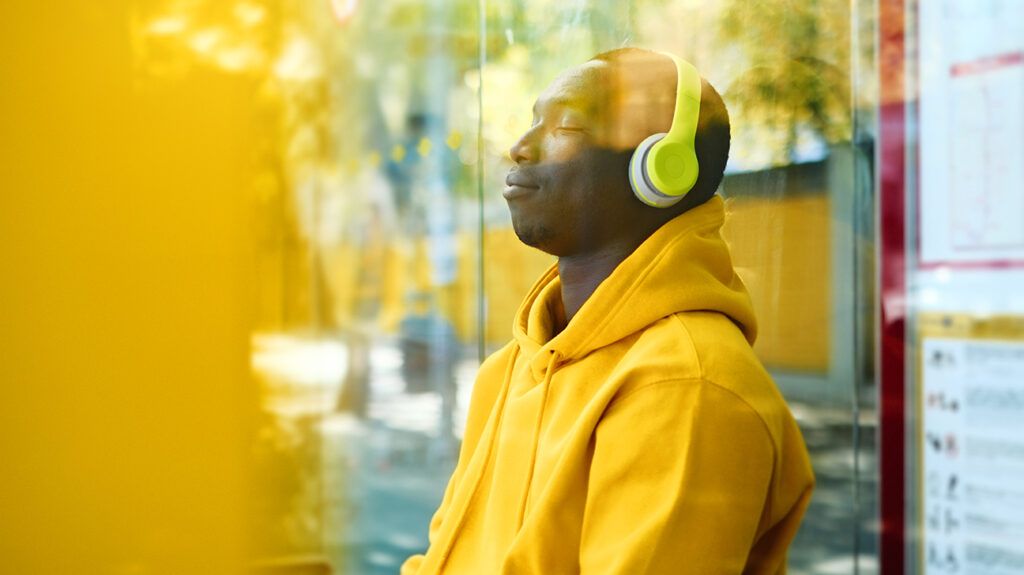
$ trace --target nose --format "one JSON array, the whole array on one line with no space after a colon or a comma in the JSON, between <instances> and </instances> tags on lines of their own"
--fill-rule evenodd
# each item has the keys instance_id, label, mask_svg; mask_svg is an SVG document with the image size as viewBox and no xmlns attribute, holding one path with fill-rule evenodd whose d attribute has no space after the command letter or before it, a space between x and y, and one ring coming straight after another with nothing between
<instances>
[{"instance_id":1,"label":"nose","mask_svg":"<svg viewBox=\"0 0 1024 575\"><path fill-rule=\"evenodd\" d=\"M525 162L537 162L537 151L535 139L535 127L531 127L517 140L509 150L509 156L511 160L517 164Z\"/></svg>"}]
</instances>

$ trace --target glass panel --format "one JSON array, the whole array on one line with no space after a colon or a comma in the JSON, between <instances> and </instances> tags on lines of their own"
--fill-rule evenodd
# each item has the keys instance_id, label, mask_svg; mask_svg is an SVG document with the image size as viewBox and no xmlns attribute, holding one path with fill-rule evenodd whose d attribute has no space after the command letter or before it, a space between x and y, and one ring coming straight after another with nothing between
<instances>
[{"instance_id":1,"label":"glass panel","mask_svg":"<svg viewBox=\"0 0 1024 575\"><path fill-rule=\"evenodd\" d=\"M298 572L395 573L402 559L425 545L427 526L457 457L469 387L479 359L479 217L478 186L479 19L475 2L388 1L375 3L247 0L225 4L168 0L138 12L136 30L140 61L153 78L171 77L198 65L244 79L250 88L242 95L252 105L250 150L253 229L256 236L256 332L252 339L252 368L263 397L254 450L259 481L255 543L267 573Z\"/></svg>"},{"instance_id":2,"label":"glass panel","mask_svg":"<svg viewBox=\"0 0 1024 575\"><path fill-rule=\"evenodd\" d=\"M729 215L725 230L735 264L751 293L761 328L755 349L788 400L803 429L819 480L816 495L790 555L791 573L870 573L877 569L873 381L874 245L873 156L875 89L873 3L837 1L798 4L790 2L583 2L569 5L536 1L488 5L487 60L484 70L484 125L485 285L488 323L487 346L490 351L506 343L512 316L532 282L553 259L516 241L499 191L510 165L507 149L529 125L532 100L561 71L605 50L634 45L670 51L691 60L722 93L733 121L732 150L721 194L727 198Z\"/></svg>"},{"instance_id":3,"label":"glass panel","mask_svg":"<svg viewBox=\"0 0 1024 575\"><path fill-rule=\"evenodd\" d=\"M336 569L350 573L395 573L401 560L425 545L428 523L457 457L469 387L478 362L479 300L478 114L479 88L476 2L392 1L369 3L285 2L280 5L284 19L272 95L278 138L270 152L280 170L275 195L267 200L268 241L266 258L269 322L263 338L269 366L288 365L293 372L285 375L291 405L286 428L304 435L321 466L306 476L305 515L295 526L319 529L322 547Z\"/></svg>"},{"instance_id":4,"label":"glass panel","mask_svg":"<svg viewBox=\"0 0 1024 575\"><path fill-rule=\"evenodd\" d=\"M894 102L906 116L888 113L904 137L906 168L889 153L880 159L906 179L892 194L907 206L905 217L887 223L908 235L899 274L906 274L899 296L906 296L905 377L901 391L906 401L906 457L898 462L907 474L905 501L899 501L908 571L922 574L971 573L1024 574L1024 524L1019 519L1024 508L1024 427L1020 424L1024 408L1024 304L1019 286L1024 285L1024 89L1024 4L1018 2L948 0L897 4L907 12L907 33L892 43L903 42L906 91Z\"/></svg>"},{"instance_id":5,"label":"glass panel","mask_svg":"<svg viewBox=\"0 0 1024 575\"><path fill-rule=\"evenodd\" d=\"M259 328L253 342L253 366L267 399L256 452L269 486L281 495L266 512L261 546L272 556L315 554L346 573L394 573L404 557L427 548L427 528L457 459L478 365L511 338L513 319L527 291L555 259L519 242L502 191L511 162L509 149L530 126L533 101L559 73L604 51L631 44L670 51L691 60L722 93L732 119L732 149L722 189L730 216L724 230L738 272L749 289L761 328L755 350L798 416L814 464L819 486L790 556L791 573L872 571L873 567L873 266L873 19L870 2L686 2L593 0L568 4L546 0L507 2L389 0L375 2L242 2L211 21L198 4L170 2L164 11L146 16L145 54L176 53L253 78L258 132L254 139ZM181 61L161 55L153 69L174 71Z\"/></svg>"},{"instance_id":6,"label":"glass panel","mask_svg":"<svg viewBox=\"0 0 1024 575\"><path fill-rule=\"evenodd\" d=\"M92 377L119 404L97 399L44 420L68 447L42 475L59 476L89 454L99 454L91 480L119 462L95 447L109 440L137 457L138 474L109 481L132 501L153 497L142 489L164 463L139 445L197 452L171 459L173 476L153 483L179 496L159 509L173 517L187 549L190 520L222 514L224 532L249 524L248 540L232 530L227 550L208 551L224 564L241 562L245 544L257 550L261 572L395 573L406 556L426 550L428 527L460 454L474 382L483 359L509 342L520 303L554 257L522 245L502 193L520 136L532 128L534 100L562 71L626 44L670 51L690 60L722 94L732 119L732 150L721 190L729 217L724 232L736 269L749 291L761 330L754 349L790 404L810 451L819 485L790 554L791 573L857 573L875 571L874 273L875 3L871 1L517 0L330 0L155 0L116 2L112 8L29 8L10 2L14 54L33 58L4 67L5 89L5 188L54 194L5 194L2 231L17 240L0 242L14 271L0 300L33 304L13 307L3 340L14 348L10 380L82 382L40 367L33 353L66 358L75 371L101 356L106 371ZM974 158L1014 181L1018 118L1011 104L994 125L992 106L1018 101L1019 19L995 17L1010 4L989 1L981 11L950 1L1008 45L978 53L987 36L970 27L951 49L971 55L963 61L927 51L921 68L968 95L990 98L983 111L963 105L954 117L983 147L953 147L956 156ZM985 260L1006 280L951 272L932 253L923 227L920 261L912 261L913 307L919 326L953 328L987 340L1013 332L1020 302L1004 286L1018 284L1017 253ZM954 164L970 195L935 213L927 193L919 206L922 227L957 216L948 251L981 238L986 251L1020 231L999 217L1017 213L1015 196L994 201L970 164ZM58 267L49 260L25 263L24 254L51 250L72 263L58 280L96 298L31 282ZM107 490L54 499L81 517L98 516ZM88 410L135 423L139 438L90 422ZM51 501L33 500L18 517L40 532ZM168 368L183 387L148 387L155 366ZM20 417L7 437L37 437L41 427ZM51 397L27 385L24 398L47 414ZM160 531L124 535L144 546L161 547ZM132 409L145 402L167 408L151 422ZM118 325L115 352L97 341L108 325ZM232 496L195 502L188 495L205 487ZM52 342L59 332L86 344L67 352ZM30 465L45 442L17 451L19 465ZM168 439L159 423L188 437L186 448ZM969 303L928 307L957 293ZM119 571L144 571L148 565L122 560ZM66 191L80 185L90 193L66 202ZM60 527L71 534L86 528L72 518ZM104 554L124 551L95 535ZM32 495L32 486L13 477L15 491ZM68 321L44 319L52 303ZM55 52L62 58L57 68L37 57ZM32 226L44 220L61 231L43 233ZM124 170L96 155L124 158ZM244 377L246 352L255 383ZM136 357L110 359L140 346ZM121 511L136 524L139 510Z\"/></svg>"}]
</instances>

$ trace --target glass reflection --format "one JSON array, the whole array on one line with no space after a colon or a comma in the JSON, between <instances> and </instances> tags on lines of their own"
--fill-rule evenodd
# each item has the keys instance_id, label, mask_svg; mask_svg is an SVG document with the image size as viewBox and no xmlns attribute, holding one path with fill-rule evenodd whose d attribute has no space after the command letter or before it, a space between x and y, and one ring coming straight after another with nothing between
<instances>
[{"instance_id":1,"label":"glass reflection","mask_svg":"<svg viewBox=\"0 0 1024 575\"><path fill-rule=\"evenodd\" d=\"M501 190L511 162L506 150L530 124L531 100L557 72L591 55L629 43L677 52L694 62L722 92L733 118L733 149L723 188L732 218L724 231L763 327L756 349L789 400L794 401L822 485L792 554L792 572L815 572L831 561L849 565L871 545L856 550L849 536L870 500L855 500L858 413L870 378L870 329L850 333L852 320L870 307L871 236L862 223L870 205L854 174L867 160L850 146L857 126L855 109L872 103L850 100L851 82L871 75L853 69L850 2L667 2L659 0L560 2L540 0L505 2L247 0L227 3L169 0L137 9L133 31L142 82L160 82L198 65L245 77L256 105L252 192L258 244L260 333L255 337L253 367L268 392L257 451L275 491L287 492L287 508L266 509L266 548L276 553L320 552L350 573L393 573L402 558L426 546L426 526L456 459L471 387L480 358L505 343L522 296L553 260L518 243Z\"/></svg>"}]
</instances>

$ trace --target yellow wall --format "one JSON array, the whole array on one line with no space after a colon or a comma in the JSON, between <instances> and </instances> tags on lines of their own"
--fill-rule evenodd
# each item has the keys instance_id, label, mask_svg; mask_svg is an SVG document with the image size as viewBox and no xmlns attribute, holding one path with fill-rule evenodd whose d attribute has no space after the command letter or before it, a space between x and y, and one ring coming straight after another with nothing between
<instances>
[{"instance_id":1,"label":"yellow wall","mask_svg":"<svg viewBox=\"0 0 1024 575\"><path fill-rule=\"evenodd\" d=\"M131 24L142 2L40 2L4 0L0 12L0 308L0 574L223 574L240 572L247 560L248 503L252 486L246 454L258 399L249 377L248 341L253 306L254 261L247 205L251 86L245 79L197 66L167 81L144 82L133 58Z\"/></svg>"},{"instance_id":2,"label":"yellow wall","mask_svg":"<svg viewBox=\"0 0 1024 575\"><path fill-rule=\"evenodd\" d=\"M734 198L728 204L729 215L723 233L730 245L735 265L750 292L758 319L759 333L754 350L769 368L820 373L828 373L830 357L832 283L831 278L831 230L829 198L825 193L801 195L779 200L758 198Z\"/></svg>"}]
</instances>

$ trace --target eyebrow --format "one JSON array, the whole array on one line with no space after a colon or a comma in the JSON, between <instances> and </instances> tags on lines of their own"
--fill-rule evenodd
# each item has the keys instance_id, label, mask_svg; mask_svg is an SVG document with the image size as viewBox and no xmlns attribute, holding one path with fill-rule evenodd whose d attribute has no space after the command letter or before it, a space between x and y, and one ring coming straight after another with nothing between
<instances>
[{"instance_id":1,"label":"eyebrow","mask_svg":"<svg viewBox=\"0 0 1024 575\"><path fill-rule=\"evenodd\" d=\"M546 105L551 106L569 107L577 109L582 112L587 113L586 107L580 104L585 100L581 97L559 96L548 101ZM535 116L537 113L537 107L539 102L535 102L532 108L532 112Z\"/></svg>"}]
</instances>

